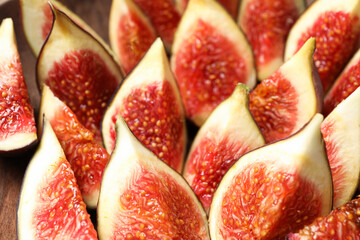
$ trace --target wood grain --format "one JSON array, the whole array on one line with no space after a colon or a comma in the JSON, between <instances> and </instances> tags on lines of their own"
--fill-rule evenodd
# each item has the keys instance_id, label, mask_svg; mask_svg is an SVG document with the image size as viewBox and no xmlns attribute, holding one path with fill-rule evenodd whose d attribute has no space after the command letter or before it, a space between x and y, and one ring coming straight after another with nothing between
<instances>
[{"instance_id":1,"label":"wood grain","mask_svg":"<svg viewBox=\"0 0 360 240\"><path fill-rule=\"evenodd\" d=\"M17 239L16 232L16 213L18 198L24 173L27 165L33 153L30 152L21 157L5 158L0 158L0 240L8 240ZM40 102L40 97L35 78L35 68L36 60L31 51L26 41L21 25L18 0L0 1L0 22L5 18L9 17L13 18L20 57L23 67L25 79L29 90L29 96L36 113ZM62 0L61 2L83 18L90 26L94 28L105 41L108 42L108 17L110 9L111 0L84 0L78 1Z\"/></svg>"}]
</instances>

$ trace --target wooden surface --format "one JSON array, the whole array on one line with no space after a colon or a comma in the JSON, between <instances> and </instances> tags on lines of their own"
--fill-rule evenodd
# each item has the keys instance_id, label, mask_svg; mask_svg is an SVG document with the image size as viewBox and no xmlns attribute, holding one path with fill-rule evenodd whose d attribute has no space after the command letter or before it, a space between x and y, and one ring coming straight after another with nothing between
<instances>
[{"instance_id":1,"label":"wooden surface","mask_svg":"<svg viewBox=\"0 0 360 240\"><path fill-rule=\"evenodd\" d=\"M28 153L21 157L9 158L0 158L0 240L8 240L17 239L16 232L16 211L19 193L24 173L28 162L33 153ZM26 83L27 83L32 104L37 112L40 100L39 93L35 80L35 64L36 60L29 48L24 36L20 20L19 5L18 0L12 0L8 1L0 0L0 22L5 18L9 17L13 18L14 22L18 46L23 67ZM108 17L110 8L111 0L62 0L60 1L80 16L91 26L108 42L107 30L108 22Z\"/></svg>"}]
</instances>

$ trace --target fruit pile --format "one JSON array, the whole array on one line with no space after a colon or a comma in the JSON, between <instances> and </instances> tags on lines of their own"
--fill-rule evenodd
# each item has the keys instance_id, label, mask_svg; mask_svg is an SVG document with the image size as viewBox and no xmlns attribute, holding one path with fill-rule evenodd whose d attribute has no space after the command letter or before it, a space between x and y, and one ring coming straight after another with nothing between
<instances>
[{"instance_id":1,"label":"fruit pile","mask_svg":"<svg viewBox=\"0 0 360 240\"><path fill-rule=\"evenodd\" d=\"M18 239L297 239L360 239L360 196L355 199L360 177L360 51L360 0L319 0L309 6L301 0L244 0L240 1L190 0L113 0L109 17L109 45L79 17L56 0L20 0L23 29L33 53L37 58L36 77L41 94L41 102L37 119L30 103L17 48L12 19L4 19L0 26L0 122L0 153L8 155L26 148L38 147L27 168L19 198L17 217ZM87 209L97 209L95 226Z\"/></svg>"}]
</instances>

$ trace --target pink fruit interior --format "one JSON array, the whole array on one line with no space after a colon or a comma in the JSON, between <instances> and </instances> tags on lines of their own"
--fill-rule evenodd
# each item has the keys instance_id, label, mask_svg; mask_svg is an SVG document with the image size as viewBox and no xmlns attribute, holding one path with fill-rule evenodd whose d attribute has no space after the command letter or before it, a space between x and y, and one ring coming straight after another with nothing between
<instances>
[{"instance_id":1,"label":"pink fruit interior","mask_svg":"<svg viewBox=\"0 0 360 240\"><path fill-rule=\"evenodd\" d=\"M250 109L266 141L267 142L271 142L288 136L296 130L295 127L299 112L297 108L298 99L298 95L296 91L289 81L278 71L277 71L267 79L261 82L249 95L249 103Z\"/></svg>"},{"instance_id":2,"label":"pink fruit interior","mask_svg":"<svg viewBox=\"0 0 360 240\"><path fill-rule=\"evenodd\" d=\"M320 217L315 220L312 224L305 227L297 233L289 235L289 240L306 239L320 239L318 240L327 239L337 240L354 239L359 239L360 233L360 202L359 198L357 198L336 209L331 212L331 214L325 217Z\"/></svg>"},{"instance_id":3,"label":"pink fruit interior","mask_svg":"<svg viewBox=\"0 0 360 240\"><path fill-rule=\"evenodd\" d=\"M247 79L247 69L246 60L241 57L236 51L235 45L224 36L221 35L212 25L201 20L199 20L194 31L181 45L176 55L174 73L178 82L184 104L186 110L187 116L191 118L202 112L210 112L221 102L230 96L234 89L237 83L246 83Z\"/></svg>"},{"instance_id":4,"label":"pink fruit interior","mask_svg":"<svg viewBox=\"0 0 360 240\"><path fill-rule=\"evenodd\" d=\"M295 172L289 173L280 170L276 171L276 163L271 167L262 163L253 163L237 174L229 186L222 203L220 233L224 239L283 239L288 232L297 230L305 225L310 223L320 214L321 204L320 197L312 183L304 179Z\"/></svg>"},{"instance_id":5,"label":"pink fruit interior","mask_svg":"<svg viewBox=\"0 0 360 240\"><path fill-rule=\"evenodd\" d=\"M333 136L336 131L336 127L335 122L327 119L321 124L321 130L325 144L328 158L331 170L333 182L334 194L334 205L338 207L338 198L341 197L343 191L346 186L346 182L344 181L346 178L346 173L344 173L344 169L343 160L339 155L339 147L346 147L339 144L341 143L336 142Z\"/></svg>"},{"instance_id":6,"label":"pink fruit interior","mask_svg":"<svg viewBox=\"0 0 360 240\"><path fill-rule=\"evenodd\" d=\"M113 147L115 142L115 131L114 127L118 113L123 117L134 134L145 146L173 168L177 170L181 168L184 145L184 120L181 109L172 87L168 81L164 80L161 84L155 83L142 88L138 88L134 87L129 95L123 99L122 106L112 115L112 124L110 131Z\"/></svg>"},{"instance_id":7,"label":"pink fruit interior","mask_svg":"<svg viewBox=\"0 0 360 240\"><path fill-rule=\"evenodd\" d=\"M154 41L156 36L143 21L133 12L129 10L129 13L122 16L119 20L118 25L117 38L119 51L118 55L121 61L122 66L126 74L137 64L146 52Z\"/></svg>"},{"instance_id":8,"label":"pink fruit interior","mask_svg":"<svg viewBox=\"0 0 360 240\"><path fill-rule=\"evenodd\" d=\"M114 234L111 239L205 239L206 234L203 228L200 212L194 202L185 189L181 186L170 176L164 173L155 173L141 168L134 178L130 182L129 188L120 196L119 203L122 210L117 217L118 219Z\"/></svg>"},{"instance_id":9,"label":"pink fruit interior","mask_svg":"<svg viewBox=\"0 0 360 240\"><path fill-rule=\"evenodd\" d=\"M265 65L275 58L283 58L285 42L290 29L298 17L299 13L295 1L284 0L268 1L253 0L248 2L243 14L242 19L247 38L248 38L252 46L257 66Z\"/></svg>"},{"instance_id":10,"label":"pink fruit interior","mask_svg":"<svg viewBox=\"0 0 360 240\"><path fill-rule=\"evenodd\" d=\"M333 89L330 91L328 96L326 96L324 104L324 111L325 115L329 114L337 105L345 99L352 93L360 86L360 60L359 62L351 67L345 72L341 75Z\"/></svg>"},{"instance_id":11,"label":"pink fruit interior","mask_svg":"<svg viewBox=\"0 0 360 240\"><path fill-rule=\"evenodd\" d=\"M342 70L357 48L357 43L359 35L358 18L357 16L353 17L348 13L340 12L326 12L318 17L313 26L303 33L297 44L299 50L308 38L315 37L316 39L316 50L314 56L314 60L321 79L324 91L327 91L330 86Z\"/></svg>"},{"instance_id":12,"label":"pink fruit interior","mask_svg":"<svg viewBox=\"0 0 360 240\"><path fill-rule=\"evenodd\" d=\"M174 3L170 0L151 0L153 1L145 0L134 0L135 3L138 4L141 9L145 12L152 22L156 30L164 42L171 45L173 41L175 31L177 27L180 20L180 15L175 8Z\"/></svg>"},{"instance_id":13,"label":"pink fruit interior","mask_svg":"<svg viewBox=\"0 0 360 240\"><path fill-rule=\"evenodd\" d=\"M222 178L228 170L239 157L250 149L249 146L241 142L234 142L225 137L220 140L217 140L206 137L199 142L188 160L189 161L186 173L186 179L192 179L190 184L206 210L209 210L212 198L215 191Z\"/></svg>"},{"instance_id":14,"label":"pink fruit interior","mask_svg":"<svg viewBox=\"0 0 360 240\"><path fill-rule=\"evenodd\" d=\"M34 213L33 224L36 231L36 239L55 239L60 237L58 236L66 236L71 239L97 239L97 234L90 220L90 216L86 211L86 206L81 197L81 195L76 183L74 175L69 164L66 159L62 159L55 168L52 173L48 175L42 186L38 189L38 199L33 199L37 203L37 207Z\"/></svg>"},{"instance_id":15,"label":"pink fruit interior","mask_svg":"<svg viewBox=\"0 0 360 240\"><path fill-rule=\"evenodd\" d=\"M52 27L53 19L53 14L49 5L50 4L46 4L43 6L44 22L42 28L42 40L45 40L48 35L50 32Z\"/></svg>"},{"instance_id":16,"label":"pink fruit interior","mask_svg":"<svg viewBox=\"0 0 360 240\"><path fill-rule=\"evenodd\" d=\"M95 141L93 133L80 124L73 112L66 106L63 106L54 110L56 112L54 117L50 121L53 129L65 153L67 158L71 165L83 196L91 195L94 191L98 191L100 188L100 184L103 172L109 158L109 154L107 152L100 144Z\"/></svg>"},{"instance_id":17,"label":"pink fruit interior","mask_svg":"<svg viewBox=\"0 0 360 240\"><path fill-rule=\"evenodd\" d=\"M26 84L24 80L22 67L20 61L19 56L16 54L11 61L0 65L0 140L4 140L8 137L17 133L35 133L36 129L32 106L31 106Z\"/></svg>"},{"instance_id":18,"label":"pink fruit interior","mask_svg":"<svg viewBox=\"0 0 360 240\"><path fill-rule=\"evenodd\" d=\"M100 122L108 102L117 87L118 82L116 78L109 70L102 58L96 53L88 49L82 49L66 53L60 61L54 63L46 78L45 83L49 86L56 96L62 100L76 115L81 123L96 134L97 138L100 139Z\"/></svg>"}]
</instances>

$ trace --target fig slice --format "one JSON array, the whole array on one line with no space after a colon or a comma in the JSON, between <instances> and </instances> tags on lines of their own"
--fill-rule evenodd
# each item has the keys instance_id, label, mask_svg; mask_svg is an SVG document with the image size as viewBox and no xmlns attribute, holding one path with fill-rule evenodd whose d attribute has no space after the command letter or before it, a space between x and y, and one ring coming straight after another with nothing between
<instances>
[{"instance_id":1,"label":"fig slice","mask_svg":"<svg viewBox=\"0 0 360 240\"><path fill-rule=\"evenodd\" d=\"M324 114L327 115L341 102L345 99L352 93L360 86L360 50L358 50L341 74L336 80L329 90L325 96L324 103Z\"/></svg>"},{"instance_id":2,"label":"fig slice","mask_svg":"<svg viewBox=\"0 0 360 240\"><path fill-rule=\"evenodd\" d=\"M321 130L325 143L331 169L334 188L334 208L341 206L350 200L353 196L357 188L360 177L360 94L360 87L346 99L337 106L325 119L321 126Z\"/></svg>"},{"instance_id":3,"label":"fig slice","mask_svg":"<svg viewBox=\"0 0 360 240\"><path fill-rule=\"evenodd\" d=\"M330 213L332 205L332 182L330 170L320 131L320 125L323 119L322 115L318 112L305 127L293 135L287 138L246 153L235 163L225 175L214 195L209 214L209 226L212 239L283 239L289 232L295 232L313 221L316 217L325 216Z\"/></svg>"},{"instance_id":4,"label":"fig slice","mask_svg":"<svg viewBox=\"0 0 360 240\"><path fill-rule=\"evenodd\" d=\"M355 239L355 240L359 239L360 233L360 196L356 196L358 197L341 206L337 208L331 212L328 216L324 217L320 217L316 219L313 223L307 226L302 229L297 233L293 233L288 236L287 240L325 240L329 239L336 240Z\"/></svg>"},{"instance_id":5,"label":"fig slice","mask_svg":"<svg viewBox=\"0 0 360 240\"><path fill-rule=\"evenodd\" d=\"M257 85L255 89L250 94L250 109L265 138L266 142L272 142L286 137L299 130L306 123L307 123L316 112L320 112L322 107L322 96L321 85L312 57L315 50L315 38L310 38L296 54L286 62L268 78Z\"/></svg>"},{"instance_id":6,"label":"fig slice","mask_svg":"<svg viewBox=\"0 0 360 240\"><path fill-rule=\"evenodd\" d=\"M24 151L32 147L37 141L36 127L33 110L28 93L26 84L24 77L16 42L13 23L12 19L8 18L2 21L0 25L0 154L10 155Z\"/></svg>"},{"instance_id":7,"label":"fig slice","mask_svg":"<svg viewBox=\"0 0 360 240\"><path fill-rule=\"evenodd\" d=\"M316 37L316 51L314 55L315 63L321 79L324 92L327 92L329 88L358 48L358 39L360 35L360 0L339 0L325 1L315 1L304 13L293 26L289 34L286 45L285 54L285 59L291 57L306 41L310 37Z\"/></svg>"},{"instance_id":8,"label":"fig slice","mask_svg":"<svg viewBox=\"0 0 360 240\"><path fill-rule=\"evenodd\" d=\"M68 106L69 106L83 125L94 133L99 142L101 142L100 123L104 112L109 101L122 79L122 75L120 67L114 60L110 53L94 38L77 25L63 13L53 7L54 21L53 27L40 53L37 64L37 79L40 89L44 83L48 85L55 95Z\"/></svg>"},{"instance_id":9,"label":"fig slice","mask_svg":"<svg viewBox=\"0 0 360 240\"><path fill-rule=\"evenodd\" d=\"M250 150L264 145L265 141L248 108L248 89L244 84L239 84L235 89L232 95L226 100L219 104L199 130L191 147L186 163L183 175L198 197L207 212L209 211L210 206L213 194L221 180L223 176L239 157Z\"/></svg>"},{"instance_id":10,"label":"fig slice","mask_svg":"<svg viewBox=\"0 0 360 240\"><path fill-rule=\"evenodd\" d=\"M27 40L34 55L38 56L42 46L51 30L53 22L53 15L51 9L49 5L49 0L20 0L20 8L22 20L23 29ZM104 40L87 24L77 15L61 3L55 0L50 0L51 4L58 9L70 16L72 20L78 24L109 49Z\"/></svg>"},{"instance_id":11,"label":"fig slice","mask_svg":"<svg viewBox=\"0 0 360 240\"><path fill-rule=\"evenodd\" d=\"M201 126L209 115L218 104L229 97L234 90L237 83L245 83L251 90L255 85L256 81L255 76L255 70L251 48L246 39L234 21L218 2L212 0L196 0L190 1L177 30L172 50L171 64L174 74L179 86L187 117L193 121L196 125Z\"/></svg>"},{"instance_id":12,"label":"fig slice","mask_svg":"<svg viewBox=\"0 0 360 240\"><path fill-rule=\"evenodd\" d=\"M27 168L23 181L19 199L17 214L17 227L18 239L97 239L97 234L86 210L86 206L82 199L74 174L54 133L49 122L45 118L42 137L39 145Z\"/></svg>"},{"instance_id":13,"label":"fig slice","mask_svg":"<svg viewBox=\"0 0 360 240\"><path fill-rule=\"evenodd\" d=\"M111 46L120 61L120 63L126 74L128 74L140 60L155 40L157 35L150 21L132 0L113 0L112 2L109 21L109 35Z\"/></svg>"},{"instance_id":14,"label":"fig slice","mask_svg":"<svg viewBox=\"0 0 360 240\"><path fill-rule=\"evenodd\" d=\"M45 115L52 127L64 151L65 155L73 170L83 198L88 208L96 208L98 199L102 174L110 156L106 150L95 139L94 133L84 127L79 121L69 107L56 97L54 95L48 86L44 85L42 91L41 102L39 116ZM39 128L41 130L41 124Z\"/></svg>"},{"instance_id":15,"label":"fig slice","mask_svg":"<svg viewBox=\"0 0 360 240\"><path fill-rule=\"evenodd\" d=\"M229 13L234 19L236 19L238 14L239 2L241 1L237 0L218 0L218 1ZM190 0L175 0L176 6L178 10L182 13L184 12L186 8L189 1Z\"/></svg>"},{"instance_id":16,"label":"fig slice","mask_svg":"<svg viewBox=\"0 0 360 240\"><path fill-rule=\"evenodd\" d=\"M304 0L284 0L278 1L256 0L242 0L241 5L240 12L238 20L238 24L242 29L250 42L254 53L258 79L263 80L269 77L277 69L283 64L283 59L286 39L291 28L305 8L305 4Z\"/></svg>"},{"instance_id":17,"label":"fig slice","mask_svg":"<svg viewBox=\"0 0 360 240\"><path fill-rule=\"evenodd\" d=\"M102 134L105 148L111 153L115 144L115 123L118 116L122 116L125 120L137 138L150 150L173 168L179 172L182 170L187 137L186 135L185 116L178 88L171 72L167 56L162 42L159 37L153 44L140 62L127 77L121 86L115 94L104 115L102 122Z\"/></svg>"},{"instance_id":18,"label":"fig slice","mask_svg":"<svg viewBox=\"0 0 360 240\"><path fill-rule=\"evenodd\" d=\"M182 176L159 159L141 143L131 132L123 118L119 117L116 123L116 134L117 138L115 148L105 169L102 181L97 212L98 233L101 239L210 239L206 214L196 196Z\"/></svg>"},{"instance_id":19,"label":"fig slice","mask_svg":"<svg viewBox=\"0 0 360 240\"><path fill-rule=\"evenodd\" d=\"M180 14L177 10L172 0L150 0L152 1L144 0L133 0L142 10L149 18L153 25L156 31L159 35L164 43L165 47L170 51L174 39L174 35L180 20Z\"/></svg>"}]
</instances>

